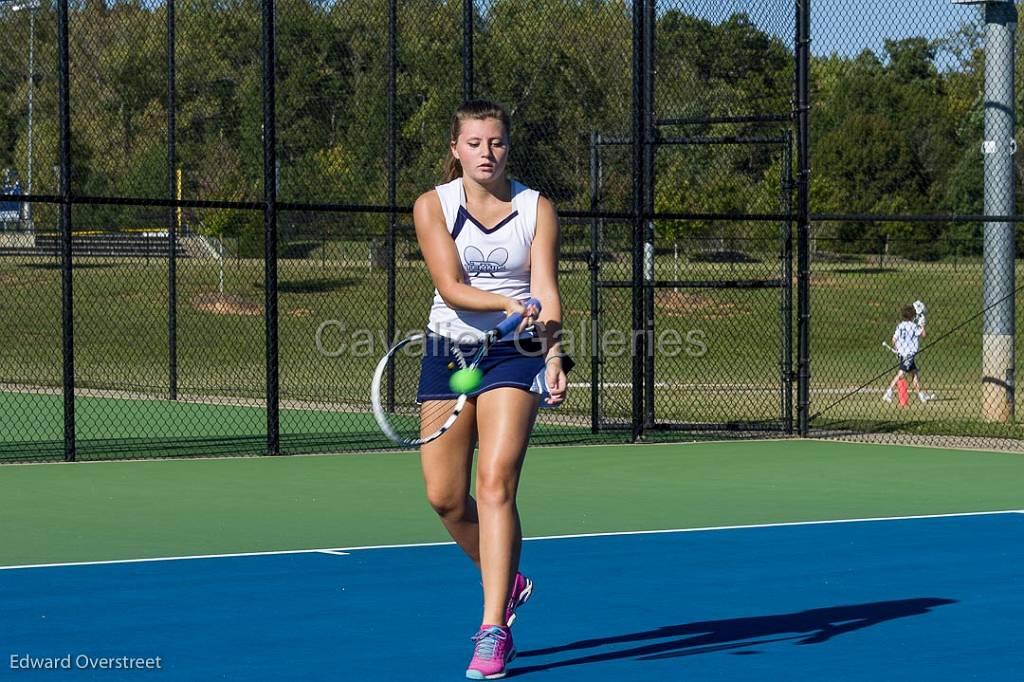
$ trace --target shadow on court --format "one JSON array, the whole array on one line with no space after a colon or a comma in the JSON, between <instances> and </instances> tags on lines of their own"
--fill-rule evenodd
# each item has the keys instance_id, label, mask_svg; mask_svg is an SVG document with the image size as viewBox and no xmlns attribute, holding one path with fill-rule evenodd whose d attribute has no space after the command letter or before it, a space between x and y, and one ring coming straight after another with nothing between
<instances>
[{"instance_id":1,"label":"shadow on court","mask_svg":"<svg viewBox=\"0 0 1024 682\"><path fill-rule=\"evenodd\" d=\"M819 417L819 421L815 422L814 427L824 430L833 429L850 432L846 435L891 434L902 432L913 433L930 423L922 420L906 420L902 421L888 420L853 420L847 419L843 420L827 421Z\"/></svg>"},{"instance_id":2,"label":"shadow on court","mask_svg":"<svg viewBox=\"0 0 1024 682\"><path fill-rule=\"evenodd\" d=\"M841 274L888 274L898 272L897 268L891 267L853 267L849 268L837 268L832 271Z\"/></svg>"},{"instance_id":3,"label":"shadow on court","mask_svg":"<svg viewBox=\"0 0 1024 682\"><path fill-rule=\"evenodd\" d=\"M579 641L553 647L523 651L518 654L517 660L533 657L577 652L612 645L650 642L642 645L614 651L567 657L550 663L513 667L509 675L519 675L564 667L622 659L655 660L722 651L787 640L803 645L824 643L834 637L896 619L927 614L935 607L956 603L950 598L914 598L808 610L796 613L698 622L661 627L645 631ZM736 654L755 654L755 651L737 651Z\"/></svg>"},{"instance_id":4,"label":"shadow on court","mask_svg":"<svg viewBox=\"0 0 1024 682\"><path fill-rule=\"evenodd\" d=\"M123 263L99 263L76 261L74 264L74 270L103 269L109 269L121 267ZM20 267L35 270L61 270L63 266L59 260L55 262L33 263L20 264Z\"/></svg>"},{"instance_id":5,"label":"shadow on court","mask_svg":"<svg viewBox=\"0 0 1024 682\"><path fill-rule=\"evenodd\" d=\"M314 294L336 292L360 284L362 279L353 277L344 277L340 278L323 278L304 280L280 280L278 287L279 293ZM264 286L261 281L254 285L259 289Z\"/></svg>"}]
</instances>

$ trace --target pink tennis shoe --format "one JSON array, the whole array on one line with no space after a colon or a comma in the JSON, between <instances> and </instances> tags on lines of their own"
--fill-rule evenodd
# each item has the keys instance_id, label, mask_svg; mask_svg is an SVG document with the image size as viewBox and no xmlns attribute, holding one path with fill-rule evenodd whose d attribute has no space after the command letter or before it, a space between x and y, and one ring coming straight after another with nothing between
<instances>
[{"instance_id":1,"label":"pink tennis shoe","mask_svg":"<svg viewBox=\"0 0 1024 682\"><path fill-rule=\"evenodd\" d=\"M506 621L506 626L511 627L516 619L516 610L528 601L532 594L534 584L532 580L525 576L521 573L517 572L514 581L505 613Z\"/></svg>"},{"instance_id":2,"label":"pink tennis shoe","mask_svg":"<svg viewBox=\"0 0 1024 682\"><path fill-rule=\"evenodd\" d=\"M514 658L516 654L511 631L508 627L494 626L481 626L480 630L471 638L475 641L474 654L466 672L466 678L471 679L497 679L505 677L507 673L507 666Z\"/></svg>"}]
</instances>

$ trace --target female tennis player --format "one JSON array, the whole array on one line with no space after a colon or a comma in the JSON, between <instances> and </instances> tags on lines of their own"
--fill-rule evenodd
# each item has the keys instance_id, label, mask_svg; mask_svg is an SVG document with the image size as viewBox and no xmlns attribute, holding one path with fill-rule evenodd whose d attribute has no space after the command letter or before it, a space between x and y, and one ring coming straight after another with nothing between
<instances>
[{"instance_id":1,"label":"female tennis player","mask_svg":"<svg viewBox=\"0 0 1024 682\"><path fill-rule=\"evenodd\" d=\"M500 105L485 101L468 101L453 113L445 183L418 197L413 210L417 239L436 289L428 323L429 336L421 369L419 394L424 434L437 429L428 416L449 414L433 401L454 401L457 395L449 388L451 344L467 350L508 315L519 312L526 316L516 331L494 343L482 364L483 382L472 392L462 413L445 435L421 447L421 462L428 500L453 539L480 569L484 596L483 616L466 676L472 679L504 678L507 665L515 655L511 630L517 608L527 601L533 591L533 582L518 571L522 534L516 498L524 456L541 398L553 407L565 399L566 379L560 347L561 307L557 276L560 229L553 204L539 194L506 176L510 129L509 115ZM474 446L478 446L475 500L469 493ZM541 371L549 393L544 398L530 390ZM522 303L532 296L539 300L541 312Z\"/></svg>"}]
</instances>

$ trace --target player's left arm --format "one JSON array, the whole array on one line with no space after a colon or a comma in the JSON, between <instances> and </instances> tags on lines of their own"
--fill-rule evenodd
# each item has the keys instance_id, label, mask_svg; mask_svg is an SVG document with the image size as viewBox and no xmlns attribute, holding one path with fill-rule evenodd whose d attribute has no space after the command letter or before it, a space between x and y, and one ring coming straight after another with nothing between
<instances>
[{"instance_id":1,"label":"player's left arm","mask_svg":"<svg viewBox=\"0 0 1024 682\"><path fill-rule=\"evenodd\" d=\"M536 229L531 247L531 294L540 301L542 308L536 326L545 351L546 369L545 375L550 392L550 403L556 404L564 400L567 381L561 358L562 310L558 280L560 237L560 228L555 208L549 200L542 196L538 198Z\"/></svg>"}]
</instances>

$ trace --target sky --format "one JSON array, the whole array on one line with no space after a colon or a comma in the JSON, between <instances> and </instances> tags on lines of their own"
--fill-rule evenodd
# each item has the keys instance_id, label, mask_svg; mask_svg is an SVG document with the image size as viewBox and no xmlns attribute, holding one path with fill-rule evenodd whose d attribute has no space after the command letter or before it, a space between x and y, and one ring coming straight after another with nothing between
<instances>
[{"instance_id":1,"label":"sky","mask_svg":"<svg viewBox=\"0 0 1024 682\"><path fill-rule=\"evenodd\" d=\"M835 52L845 56L855 55L866 47L880 52L884 38L901 38L918 35L934 38L942 37L955 31L961 24L979 21L980 7L972 5L955 5L949 0L812 0L812 54L825 55Z\"/></svg>"},{"instance_id":2,"label":"sky","mask_svg":"<svg viewBox=\"0 0 1024 682\"><path fill-rule=\"evenodd\" d=\"M902 38L921 35L931 38L943 37L955 31L960 25L978 20L981 11L978 6L953 4L951 0L811 0L812 22L812 54L823 56L835 52L843 56L854 56L866 48L882 52L884 38ZM673 8L697 15L716 23L723 21L735 12L746 12L760 29L777 35L791 45L793 41L795 3L791 0L658 0L659 12Z\"/></svg>"}]
</instances>

